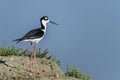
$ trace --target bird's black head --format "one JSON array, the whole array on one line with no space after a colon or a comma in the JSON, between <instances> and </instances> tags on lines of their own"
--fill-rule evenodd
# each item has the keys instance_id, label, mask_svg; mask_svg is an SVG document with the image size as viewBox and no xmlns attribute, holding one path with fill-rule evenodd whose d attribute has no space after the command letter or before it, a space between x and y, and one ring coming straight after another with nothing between
<instances>
[{"instance_id":1,"label":"bird's black head","mask_svg":"<svg viewBox=\"0 0 120 80\"><path fill-rule=\"evenodd\" d=\"M54 24L58 25L58 24L50 20L49 20L48 16L43 16L42 18L41 16L40 22L43 24L45 24L49 22Z\"/></svg>"},{"instance_id":2,"label":"bird's black head","mask_svg":"<svg viewBox=\"0 0 120 80\"><path fill-rule=\"evenodd\" d=\"M48 16L44 16L39 20L43 21L42 20L46 21L50 20L48 18Z\"/></svg>"}]
</instances>

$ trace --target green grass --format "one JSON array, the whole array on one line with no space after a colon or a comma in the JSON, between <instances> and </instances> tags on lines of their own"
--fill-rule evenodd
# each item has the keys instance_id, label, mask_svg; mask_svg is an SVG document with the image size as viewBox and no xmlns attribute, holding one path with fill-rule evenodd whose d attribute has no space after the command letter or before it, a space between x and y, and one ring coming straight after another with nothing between
<instances>
[{"instance_id":1,"label":"green grass","mask_svg":"<svg viewBox=\"0 0 120 80\"><path fill-rule=\"evenodd\" d=\"M17 56L30 56L29 51L28 49L24 50L20 49L21 48L16 48L13 46L6 48L5 48L1 46L0 47L0 56L14 56L12 55ZM36 54L37 57L40 58L46 58L47 60L51 60L55 62L60 66L60 62L61 64L60 60L58 60L55 56L51 55L49 55L48 49L45 49L42 53L40 49L41 48L37 49ZM32 55L33 57L33 54Z\"/></svg>"},{"instance_id":2,"label":"green grass","mask_svg":"<svg viewBox=\"0 0 120 80\"><path fill-rule=\"evenodd\" d=\"M80 73L80 69L76 68L76 66L75 66L71 68L70 69L68 64L67 66L67 70L65 74L67 76L75 77L76 78L84 80L91 80L90 76L85 74Z\"/></svg>"},{"instance_id":3,"label":"green grass","mask_svg":"<svg viewBox=\"0 0 120 80\"><path fill-rule=\"evenodd\" d=\"M0 56L8 56L12 55L17 56L20 54L21 50L22 49L17 49L13 46L11 47L5 48L1 46L0 47Z\"/></svg>"}]
</instances>

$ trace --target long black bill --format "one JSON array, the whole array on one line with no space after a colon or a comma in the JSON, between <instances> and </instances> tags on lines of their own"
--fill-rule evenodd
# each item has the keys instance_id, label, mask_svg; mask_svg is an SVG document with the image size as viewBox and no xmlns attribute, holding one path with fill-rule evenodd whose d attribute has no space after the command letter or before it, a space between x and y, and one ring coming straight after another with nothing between
<instances>
[{"instance_id":1,"label":"long black bill","mask_svg":"<svg viewBox=\"0 0 120 80\"><path fill-rule=\"evenodd\" d=\"M56 25L58 25L58 24L52 21L49 22Z\"/></svg>"}]
</instances>

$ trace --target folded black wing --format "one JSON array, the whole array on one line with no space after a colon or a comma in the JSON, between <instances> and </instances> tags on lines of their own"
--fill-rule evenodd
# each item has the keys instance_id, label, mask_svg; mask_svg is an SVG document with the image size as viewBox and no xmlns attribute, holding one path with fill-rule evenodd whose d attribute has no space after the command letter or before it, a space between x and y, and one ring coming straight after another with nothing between
<instances>
[{"instance_id":1,"label":"folded black wing","mask_svg":"<svg viewBox=\"0 0 120 80\"><path fill-rule=\"evenodd\" d=\"M36 28L38 29L34 29L30 31L23 37L22 38L23 40L27 39L31 39L40 38L44 35L44 31L41 30L41 28Z\"/></svg>"}]
</instances>

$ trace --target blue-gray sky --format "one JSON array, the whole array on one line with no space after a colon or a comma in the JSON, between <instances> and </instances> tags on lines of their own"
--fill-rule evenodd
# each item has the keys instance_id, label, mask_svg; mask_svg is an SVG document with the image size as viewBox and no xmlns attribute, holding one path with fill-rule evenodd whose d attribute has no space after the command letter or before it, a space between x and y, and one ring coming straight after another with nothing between
<instances>
[{"instance_id":1,"label":"blue-gray sky","mask_svg":"<svg viewBox=\"0 0 120 80\"><path fill-rule=\"evenodd\" d=\"M39 20L39 18L45 15L49 16L50 19L60 24L59 26L55 26L55 25L49 23L47 29L47 33L46 37L37 45L43 50L49 47L49 52L52 54L56 54L57 58L61 60L62 64L62 68L64 71L66 67L66 63L72 66L75 64L80 68L81 72L86 74L90 74L91 76L96 78L96 80L120 80L120 76L119 78L120 72L120 62L119 64L120 58L120 35L119 37L120 31L120 1L118 0L18 0L1 0L0 3L0 45L9 46L14 45L19 48L23 48L24 49L29 48L29 44L27 43L23 43L17 44L12 42L12 40L21 37L27 32L32 29L40 27Z\"/></svg>"}]
</instances>

